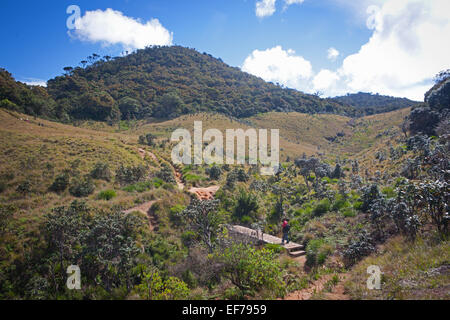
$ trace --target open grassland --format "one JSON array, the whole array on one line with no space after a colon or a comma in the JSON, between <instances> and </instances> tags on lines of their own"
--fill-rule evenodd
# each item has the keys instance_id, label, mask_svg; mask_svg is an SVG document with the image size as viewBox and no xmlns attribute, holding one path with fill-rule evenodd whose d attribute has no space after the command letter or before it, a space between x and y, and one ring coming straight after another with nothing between
<instances>
[{"instance_id":1,"label":"open grassland","mask_svg":"<svg viewBox=\"0 0 450 320\"><path fill-rule=\"evenodd\" d=\"M65 172L74 177L83 176L89 173L97 162L101 162L108 165L113 175L119 166L152 165L156 171L158 165L148 159L142 159L138 152L137 136L86 129L43 120L30 118L26 122L26 116L0 110L0 143L1 147L0 158L0 173L2 181L5 185L5 189L0 195L1 204L12 204L20 210L15 214L27 217L40 216L51 208L69 203L76 198L69 194L67 190L60 194L49 191L49 187L58 175ZM86 199L91 202L95 202L95 207L104 208L118 205L126 209L140 202L149 201L162 196L162 191L153 190L149 187L134 193L126 192L114 181L94 180L95 191ZM106 190L115 190L117 196L108 201L98 199L99 193ZM25 182L30 183L30 190L24 195L16 189Z\"/></svg>"},{"instance_id":2,"label":"open grassland","mask_svg":"<svg viewBox=\"0 0 450 320\"><path fill-rule=\"evenodd\" d=\"M393 112L354 119L348 117L329 114L304 114L295 112L285 113L275 112L260 114L249 118L241 119L231 118L221 114L205 113L186 115L167 121L158 121L151 119L144 121L122 121L121 125L109 126L104 123L90 121L82 123L81 127L107 132L121 132L125 135L135 137L151 133L161 140L170 139L172 132L179 128L188 129L193 135L194 121L201 121L203 125L203 131L213 128L218 129L225 135L226 129L241 129L246 130L250 128L280 129L280 154L283 161L289 158L299 157L304 153L309 156L320 154L333 160L338 156L342 158L351 158L360 157L364 159L368 149L384 148L392 143L392 137L398 137L401 133L400 126L410 109L402 109Z\"/></svg>"}]
</instances>

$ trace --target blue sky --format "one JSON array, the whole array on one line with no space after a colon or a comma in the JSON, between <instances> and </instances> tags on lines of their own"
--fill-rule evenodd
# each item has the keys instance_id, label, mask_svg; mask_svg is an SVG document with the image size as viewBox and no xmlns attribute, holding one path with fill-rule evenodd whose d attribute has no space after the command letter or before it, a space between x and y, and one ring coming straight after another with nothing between
<instances>
[{"instance_id":1,"label":"blue sky","mask_svg":"<svg viewBox=\"0 0 450 320\"><path fill-rule=\"evenodd\" d=\"M441 10L450 9L447 0L364 0L359 2L343 0L175 0L39 1L2 0L0 4L0 35L5 45L0 52L0 66L11 72L17 80L32 82L44 81L62 73L62 67L78 65L80 61L93 53L116 56L125 51L156 43L180 45L207 52L229 64L273 82L308 92L320 91L327 95L337 95L347 92L366 91L420 98L434 74L448 67L449 45L440 45L441 55L434 60L429 46L438 46L438 37L449 33L450 17ZM69 35L66 20L71 16L65 12L69 5L77 5L81 10L80 24ZM423 31L431 31L429 22L438 24L440 32L425 36ZM113 27L133 31L115 35L107 34ZM410 64L422 64L416 70L401 63L406 55ZM151 28L146 23L156 18ZM89 12L98 12L89 16ZM390 54L380 58L386 52Z\"/></svg>"}]
</instances>

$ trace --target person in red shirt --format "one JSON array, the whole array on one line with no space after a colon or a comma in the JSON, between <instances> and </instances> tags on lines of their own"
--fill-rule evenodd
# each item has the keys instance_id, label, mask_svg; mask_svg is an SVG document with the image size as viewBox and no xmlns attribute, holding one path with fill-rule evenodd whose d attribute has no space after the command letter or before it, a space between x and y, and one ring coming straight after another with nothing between
<instances>
[{"instance_id":1,"label":"person in red shirt","mask_svg":"<svg viewBox=\"0 0 450 320\"><path fill-rule=\"evenodd\" d=\"M290 228L289 224L288 219L284 219L283 221L282 228L283 234L282 241L282 245L284 245L285 240L287 245L289 242L289 234Z\"/></svg>"}]
</instances>

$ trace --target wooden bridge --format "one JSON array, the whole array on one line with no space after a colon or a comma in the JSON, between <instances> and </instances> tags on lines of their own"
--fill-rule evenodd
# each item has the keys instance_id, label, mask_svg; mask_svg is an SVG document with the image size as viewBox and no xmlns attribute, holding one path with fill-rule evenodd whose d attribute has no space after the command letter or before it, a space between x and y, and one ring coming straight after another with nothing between
<instances>
[{"instance_id":1,"label":"wooden bridge","mask_svg":"<svg viewBox=\"0 0 450 320\"><path fill-rule=\"evenodd\" d=\"M276 244L280 245L285 248L290 256L297 257L305 255L304 246L293 242L290 242L287 244L282 245L282 239L268 234L263 233L259 231L248 228L242 226L234 225L229 229L230 233L239 235L250 239L255 242L269 244Z\"/></svg>"}]
</instances>

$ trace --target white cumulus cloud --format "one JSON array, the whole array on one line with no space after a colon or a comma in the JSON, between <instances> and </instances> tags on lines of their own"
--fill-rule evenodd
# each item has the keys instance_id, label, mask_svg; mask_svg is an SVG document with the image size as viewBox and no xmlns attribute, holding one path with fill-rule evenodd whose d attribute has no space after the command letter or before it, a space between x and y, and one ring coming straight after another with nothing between
<instances>
[{"instance_id":1,"label":"white cumulus cloud","mask_svg":"<svg viewBox=\"0 0 450 320\"><path fill-rule=\"evenodd\" d=\"M158 19L152 19L144 23L139 20L125 16L122 12L111 9L103 10L88 11L81 17L75 21L75 29L70 32L71 36L83 41L98 42L106 46L118 44L129 50L140 49L153 45L172 45L173 38L173 34L163 27Z\"/></svg>"},{"instance_id":2,"label":"white cumulus cloud","mask_svg":"<svg viewBox=\"0 0 450 320\"><path fill-rule=\"evenodd\" d=\"M244 61L243 70L272 82L278 82L292 88L307 92L323 91L326 96L340 95L351 92L363 91L410 98L416 100L423 100L424 94L431 86L433 76L442 70L450 68L450 42L448 38L450 34L450 0L365 0L354 6L360 8L365 2L366 25L373 32L370 38L357 52L346 57L339 68L332 70L324 69L315 74L312 70L311 63L291 50L285 51L279 46L263 51L256 50ZM327 55L331 61L341 55L335 48L330 48ZM345 0L333 0L344 3ZM378 5L369 5L371 1Z\"/></svg>"},{"instance_id":3,"label":"white cumulus cloud","mask_svg":"<svg viewBox=\"0 0 450 320\"><path fill-rule=\"evenodd\" d=\"M431 78L442 69L447 69L450 65L450 43L447 38L450 33L450 2L446 0L405 0L401 1L389 0L379 7L370 6L367 11L369 15L367 26L374 31L369 41L360 48L359 52L345 58L342 65L331 78L341 84L330 83L330 91L339 87L342 93L346 92L368 91L397 96L405 96L412 99L422 100L424 94L431 84Z\"/></svg>"},{"instance_id":4,"label":"white cumulus cloud","mask_svg":"<svg viewBox=\"0 0 450 320\"><path fill-rule=\"evenodd\" d=\"M284 50L281 46L277 46L263 51L255 50L247 57L241 69L244 71L262 78L263 79L275 83L279 83L291 88L300 89L307 85L309 80L313 75L311 63L300 56L296 55L292 49Z\"/></svg>"},{"instance_id":5,"label":"white cumulus cloud","mask_svg":"<svg viewBox=\"0 0 450 320\"><path fill-rule=\"evenodd\" d=\"M327 89L329 91L337 88L333 88L338 80L339 80L339 76L336 73L326 69L323 69L314 77L313 82L314 88L315 90L320 91Z\"/></svg>"},{"instance_id":6,"label":"white cumulus cloud","mask_svg":"<svg viewBox=\"0 0 450 320\"><path fill-rule=\"evenodd\" d=\"M261 0L256 2L256 16L262 18L268 16L270 16L274 14L276 10L275 6L276 0Z\"/></svg>"},{"instance_id":7,"label":"white cumulus cloud","mask_svg":"<svg viewBox=\"0 0 450 320\"><path fill-rule=\"evenodd\" d=\"M332 61L335 61L338 57L340 54L340 52L336 49L333 47L332 47L328 49L327 54L328 52L327 58Z\"/></svg>"},{"instance_id":8,"label":"white cumulus cloud","mask_svg":"<svg viewBox=\"0 0 450 320\"><path fill-rule=\"evenodd\" d=\"M276 0L258 0L256 3L256 16L262 18L273 15L276 11ZM303 0L284 0L284 3L283 10L286 10L290 5L297 4L301 4L305 1Z\"/></svg>"}]
</instances>

